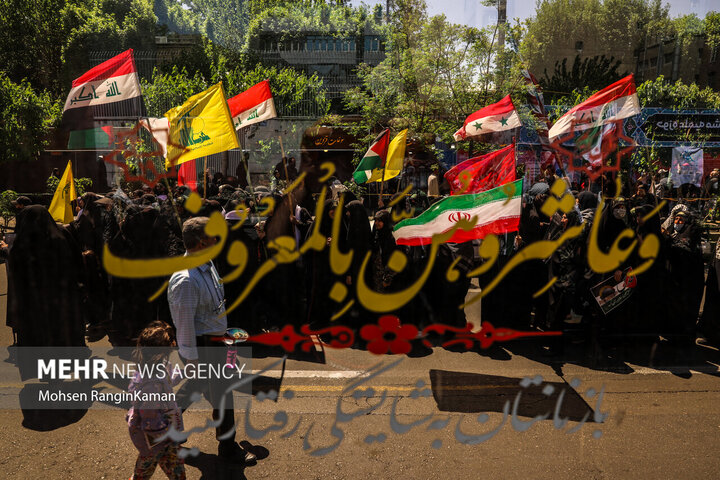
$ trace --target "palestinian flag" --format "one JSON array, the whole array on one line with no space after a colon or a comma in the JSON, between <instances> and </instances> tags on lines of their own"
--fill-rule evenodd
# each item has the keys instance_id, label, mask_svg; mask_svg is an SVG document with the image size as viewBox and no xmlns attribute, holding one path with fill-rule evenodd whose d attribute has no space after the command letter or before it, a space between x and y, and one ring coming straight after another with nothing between
<instances>
[{"instance_id":1,"label":"palestinian flag","mask_svg":"<svg viewBox=\"0 0 720 480\"><path fill-rule=\"evenodd\" d=\"M500 187L480 193L452 196L446 198L434 204L427 210L415 218L403 220L396 225L393 232L397 244L414 246L431 244L433 235L447 232L461 219L470 220L477 216L477 221L473 229L466 231L459 228L447 242L459 243L482 238L490 234L501 234L518 230L521 211L522 179Z\"/></svg>"},{"instance_id":2,"label":"palestinian flag","mask_svg":"<svg viewBox=\"0 0 720 480\"><path fill-rule=\"evenodd\" d=\"M456 141L460 141L469 138L467 137L493 136L498 133L512 130L521 126L521 122L509 95L496 103L490 105L479 110L467 117L462 128L455 133L454 137Z\"/></svg>"},{"instance_id":3,"label":"palestinian flag","mask_svg":"<svg viewBox=\"0 0 720 480\"><path fill-rule=\"evenodd\" d=\"M558 137L572 132L601 127L606 123L634 116L641 113L633 75L631 74L607 87L593 95L584 102L577 105L556 121L549 132L549 138L552 142Z\"/></svg>"},{"instance_id":4,"label":"palestinian flag","mask_svg":"<svg viewBox=\"0 0 720 480\"><path fill-rule=\"evenodd\" d=\"M382 169L385 165L387 158L389 143L389 129L386 129L378 135L372 143L364 156L360 161L353 175L354 181L358 184L367 182L372 176L374 169Z\"/></svg>"},{"instance_id":5,"label":"palestinian flag","mask_svg":"<svg viewBox=\"0 0 720 480\"><path fill-rule=\"evenodd\" d=\"M227 101L232 119L236 130L260 122L277 117L271 90L268 80L264 80L250 88L244 92L231 98Z\"/></svg>"},{"instance_id":6,"label":"palestinian flag","mask_svg":"<svg viewBox=\"0 0 720 480\"><path fill-rule=\"evenodd\" d=\"M476 193L494 188L515 180L515 144L479 157L472 158L462 162L446 172L444 176L447 180L451 188L451 195Z\"/></svg>"},{"instance_id":7,"label":"palestinian flag","mask_svg":"<svg viewBox=\"0 0 720 480\"><path fill-rule=\"evenodd\" d=\"M133 57L133 50L130 49L93 68L72 82L72 86L64 107L62 122L65 127L70 130L84 130L96 128L95 122L108 124L114 118L123 119L140 117L145 115L144 103L141 93L139 79ZM91 137L95 134L82 135Z\"/></svg>"}]
</instances>

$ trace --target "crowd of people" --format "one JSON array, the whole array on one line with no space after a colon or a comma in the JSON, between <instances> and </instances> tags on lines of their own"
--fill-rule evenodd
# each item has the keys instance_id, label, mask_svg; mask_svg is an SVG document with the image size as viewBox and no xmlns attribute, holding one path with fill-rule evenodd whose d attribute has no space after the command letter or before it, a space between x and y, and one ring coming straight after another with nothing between
<instances>
[{"instance_id":1,"label":"crowd of people","mask_svg":"<svg viewBox=\"0 0 720 480\"><path fill-rule=\"evenodd\" d=\"M266 186L240 187L218 173L199 184L204 200L195 214L185 207L191 189L160 183L129 192L118 189L103 195L86 193L76 200L76 218L68 225L56 224L45 206L32 204L28 197L18 197L13 245L1 243L0 255L8 261L8 324L14 331L17 346L82 346L106 336L114 346L178 346L183 363L213 360L199 347L224 346L218 339L227 328L239 327L253 334L279 330L286 325L308 324L317 330L328 326L341 305L329 294L336 284L346 285L351 306L335 323L358 330L364 325L377 322L378 315L358 302L357 283L363 282L376 292L391 293L407 289L422 276L430 260L431 246L398 246L393 235L394 218L419 214L441 198L443 186L435 168L429 192L416 190L407 195L371 202L356 197L333 177L325 183L321 218L316 218L319 197L303 185L289 196ZM574 184L559 170L547 169L524 190L519 231L498 235L499 256L476 277L480 290L488 286L519 251L536 242L557 240L569 229L583 224L582 233L560 244L547 258L521 262L482 298L482 321L519 330L558 330L570 333L542 343L546 353L561 354L567 337L601 333L606 340L666 339L687 345L701 339L720 344L720 247L711 255L708 271L703 253L703 222L714 211L720 171L712 171L700 193L684 185L675 189L664 173L618 182L610 175ZM463 305L472 281L467 274L483 264L479 240L457 244L441 244L428 278L413 299L393 311L402 321L422 328L435 322L462 328L467 324ZM193 389L204 387L187 382L166 410L173 412L173 422L157 415L156 407L135 403L128 415L129 432L139 452L134 478L148 478L159 464L170 478L185 478L177 442L147 443L149 430L158 438L174 424L179 430ZM115 256L130 259L175 258L214 246L218 239L205 234L208 218L220 213L228 224L224 250L209 263L165 277L131 278L109 275L103 267L104 246ZM220 456L254 462L254 455L240 447L228 433L235 421L231 394L211 387L204 390L215 411ZM226 302L234 302L278 248L275 239L291 237L302 254L294 262L279 262L226 317ZM615 247L630 252L613 271L601 274L592 270L587 257L594 246L606 255ZM555 182L562 182L575 199L575 207L548 215L543 207ZM172 391L172 382L135 376L129 389ZM628 273L648 259L638 253L645 241L658 245L651 267L636 277ZM340 274L331 265L331 249L353 254L348 268ZM294 162L282 161L275 170L276 179L286 182L297 177ZM228 253L237 240L246 247L245 269L236 275L237 262ZM317 233L325 240L323 248L300 248ZM398 250L408 258L403 268L393 268L391 259ZM459 273L455 281L447 280L450 267ZM210 349L224 358L223 349ZM233 281L220 281L232 273ZM619 293L632 288L632 295Z\"/></svg>"},{"instance_id":2,"label":"crowd of people","mask_svg":"<svg viewBox=\"0 0 720 480\"><path fill-rule=\"evenodd\" d=\"M570 226L586 224L582 235L560 246L548 259L523 262L482 300L483 321L519 329L561 329L571 323L600 324L607 333L661 335L694 340L697 334L709 339L718 336L710 313L715 309L718 275L710 268L705 313L697 324L705 283L702 237L701 201L681 200L662 174L652 179L646 176L623 184L619 193L609 175L578 186L549 168L525 191L519 231L500 235L500 258L477 279L480 288L490 283L514 254L535 241L558 239ZM294 237L299 247L314 229L315 196L300 190L289 198L267 187L241 188L227 184L220 173L209 179L201 210L193 215L183 205L191 190L177 186L171 193L163 183L126 193L119 189L104 195L85 193L77 202L77 217L68 225L56 224L43 206L18 203L15 241L8 253L9 295L7 323L16 331L18 345L81 345L107 335L112 345L131 346L144 327L157 320L173 324L166 292L148 300L168 279L163 277L140 279L109 276L101 265L104 245L116 256L131 259L162 258L185 254L181 228L186 219L221 213L230 227L225 251L212 260L221 278L237 268L227 261L227 249L238 239L248 248L247 265L238 278L224 284L227 302L235 302L262 264L275 254L268 244L282 234ZM423 273L430 251L429 246L405 247L394 243L392 209L420 212L438 198L417 190L392 207L375 211L344 188L335 189L331 178L318 230L329 248L308 250L293 263L280 264L258 282L251 293L228 316L228 327L242 327L252 334L279 329L288 324L326 327L340 306L328 296L336 281L347 286L352 299L365 255L370 254L364 281L377 292L395 292L407 288ZM477 241L441 246L430 276L414 299L394 312L403 321L423 326L434 322L464 327L465 315L460 308L472 280L463 275L455 283L446 280L446 271L452 263L463 274L478 266ZM592 272L587 261L590 225L599 221L597 244L606 254L624 229L633 230L639 243L650 234L662 240L658 255L650 270L639 276L633 295L609 313L601 311L591 289L610 276L622 276L641 261L635 250L612 275ZM578 203L574 210L548 216L541 210L554 182L566 180ZM338 322L357 329L377 317L356 301ZM353 251L352 264L345 274L337 275L330 269L330 247L334 241L341 252ZM408 257L407 265L400 273L389 267L389 259L397 249ZM664 197L672 199L657 215L642 221ZM555 276L559 279L540 297L533 295ZM333 218L342 215L339 234L333 237ZM718 171L711 173L707 184L717 184ZM596 212L599 199L605 197L604 210ZM621 240L620 247L631 244L633 237ZM236 228L242 217L241 208L248 217Z\"/></svg>"}]
</instances>

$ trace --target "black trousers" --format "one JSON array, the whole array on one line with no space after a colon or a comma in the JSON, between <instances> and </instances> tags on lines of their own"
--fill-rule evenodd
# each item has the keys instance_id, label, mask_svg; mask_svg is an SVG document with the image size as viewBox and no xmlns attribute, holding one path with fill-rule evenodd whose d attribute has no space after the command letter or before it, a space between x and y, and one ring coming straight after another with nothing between
<instances>
[{"instance_id":1,"label":"black trousers","mask_svg":"<svg viewBox=\"0 0 720 480\"><path fill-rule=\"evenodd\" d=\"M193 403L192 398L193 393L201 393L213 407L213 420L218 421L222 415L222 421L216 428L216 439L222 444L235 443L235 427L233 394L229 387L239 379L229 379L220 378L204 379L192 378L187 380L177 392L176 399L179 407L184 411ZM222 342L214 341L208 336L200 336L196 338L198 350L198 362L201 364L224 365L227 357L227 346ZM223 410L220 410L223 397L224 401ZM188 361L181 357L182 361L187 365Z\"/></svg>"}]
</instances>

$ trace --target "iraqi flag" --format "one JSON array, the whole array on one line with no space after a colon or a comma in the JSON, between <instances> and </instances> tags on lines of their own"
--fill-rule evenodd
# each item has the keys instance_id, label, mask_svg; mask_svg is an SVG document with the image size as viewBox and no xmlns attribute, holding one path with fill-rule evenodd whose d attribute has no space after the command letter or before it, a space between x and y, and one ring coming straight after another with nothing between
<instances>
[{"instance_id":1,"label":"iraqi flag","mask_svg":"<svg viewBox=\"0 0 720 480\"><path fill-rule=\"evenodd\" d=\"M515 146L512 145L479 157L472 158L460 163L448 171L444 176L447 180L451 188L451 195L477 193L497 187L516 180L515 167Z\"/></svg>"},{"instance_id":2,"label":"iraqi flag","mask_svg":"<svg viewBox=\"0 0 720 480\"><path fill-rule=\"evenodd\" d=\"M389 129L386 129L378 135L372 143L366 153L360 161L356 169L353 174L353 178L357 184L365 183L373 176L373 170L382 169L385 165L387 159L389 144Z\"/></svg>"},{"instance_id":3,"label":"iraqi flag","mask_svg":"<svg viewBox=\"0 0 720 480\"><path fill-rule=\"evenodd\" d=\"M95 123L108 123L114 119L138 118L146 115L138 76L133 57L133 50L130 49L112 58L93 68L73 81L64 108L62 120L63 126L70 130L89 130L95 128Z\"/></svg>"},{"instance_id":4,"label":"iraqi flag","mask_svg":"<svg viewBox=\"0 0 720 480\"><path fill-rule=\"evenodd\" d=\"M633 75L631 74L594 94L584 102L578 104L557 120L548 133L551 142L559 137L576 131L580 131L592 128L598 128L609 122L624 119L641 113Z\"/></svg>"},{"instance_id":5,"label":"iraqi flag","mask_svg":"<svg viewBox=\"0 0 720 480\"><path fill-rule=\"evenodd\" d=\"M231 116L236 130L260 122L277 117L276 111L268 79L264 80L250 88L244 92L229 99L228 104Z\"/></svg>"},{"instance_id":6,"label":"iraqi flag","mask_svg":"<svg viewBox=\"0 0 720 480\"><path fill-rule=\"evenodd\" d=\"M447 242L459 243L482 238L490 234L502 234L518 230L521 211L522 179L484 192L473 194L450 196L434 204L427 210L415 218L403 220L396 225L393 232L397 244L414 246L431 244L433 235L448 232L460 220L469 220L478 217L473 229L466 231L459 228Z\"/></svg>"},{"instance_id":7,"label":"iraqi flag","mask_svg":"<svg viewBox=\"0 0 720 480\"><path fill-rule=\"evenodd\" d=\"M497 134L510 131L522 125L519 117L512 102L510 94L498 102L490 105L479 110L467 117L462 128L455 133L454 137L456 141L461 141L469 138L482 137L477 140L486 139L492 141L498 139Z\"/></svg>"}]
</instances>

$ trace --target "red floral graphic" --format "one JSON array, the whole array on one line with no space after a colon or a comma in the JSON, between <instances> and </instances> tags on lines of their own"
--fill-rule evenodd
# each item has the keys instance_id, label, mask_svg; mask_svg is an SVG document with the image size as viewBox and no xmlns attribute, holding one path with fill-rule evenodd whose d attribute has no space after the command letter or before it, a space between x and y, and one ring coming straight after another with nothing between
<instances>
[{"instance_id":1,"label":"red floral graphic","mask_svg":"<svg viewBox=\"0 0 720 480\"><path fill-rule=\"evenodd\" d=\"M410 352L411 348L410 341L416 339L419 330L414 325L408 324L401 324L399 318L393 315L385 315L380 318L377 325L366 325L361 328L360 334L363 339L368 340L367 350L376 354L385 354L389 352L396 354L406 354Z\"/></svg>"},{"instance_id":2,"label":"red floral graphic","mask_svg":"<svg viewBox=\"0 0 720 480\"><path fill-rule=\"evenodd\" d=\"M368 341L367 350L376 354L407 354L412 349L410 341L420 338L427 347L431 348L436 345L427 338L429 334L452 335L439 345L444 348L461 345L468 351L477 346L485 350L496 342L503 342L525 337L554 336L562 335L562 331L518 331L502 327L496 328L489 322L483 322L482 327L479 331L473 332L473 326L470 322L463 328L442 324L432 324L425 327L420 334L418 328L411 324L402 324L399 318L393 315L385 315L380 318L377 325L365 325L360 330L361 337ZM295 351L299 343L301 350L307 352L317 343L314 338L321 335L326 336L322 343L326 347L341 349L351 348L354 342L354 332L350 327L340 325L313 331L308 324L300 326L301 333L297 333L293 325L286 325L281 331L251 335L246 342L274 346L278 346L289 352Z\"/></svg>"}]
</instances>

